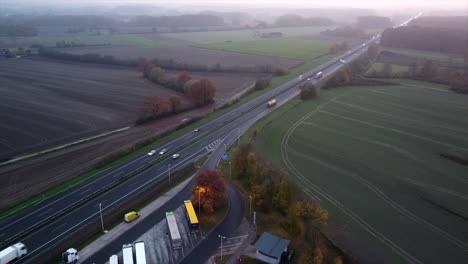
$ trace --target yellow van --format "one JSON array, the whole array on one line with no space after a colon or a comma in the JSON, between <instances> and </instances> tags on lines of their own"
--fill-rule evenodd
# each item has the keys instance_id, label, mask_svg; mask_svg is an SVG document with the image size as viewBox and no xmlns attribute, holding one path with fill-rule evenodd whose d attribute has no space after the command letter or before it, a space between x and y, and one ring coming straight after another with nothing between
<instances>
[{"instance_id":1,"label":"yellow van","mask_svg":"<svg viewBox=\"0 0 468 264\"><path fill-rule=\"evenodd\" d=\"M124 220L127 222L131 222L140 216L140 213L135 211L131 211L133 212L130 212L126 214L125 213Z\"/></svg>"}]
</instances>

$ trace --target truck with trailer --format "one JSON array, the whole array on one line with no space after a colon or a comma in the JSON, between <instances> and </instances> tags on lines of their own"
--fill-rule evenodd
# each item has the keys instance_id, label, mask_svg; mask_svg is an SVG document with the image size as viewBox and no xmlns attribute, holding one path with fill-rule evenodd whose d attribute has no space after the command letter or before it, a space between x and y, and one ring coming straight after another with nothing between
<instances>
[{"instance_id":1,"label":"truck with trailer","mask_svg":"<svg viewBox=\"0 0 468 264\"><path fill-rule=\"evenodd\" d=\"M126 244L122 246L123 260L123 264L134 264L133 253L133 248L132 244Z\"/></svg>"},{"instance_id":2,"label":"truck with trailer","mask_svg":"<svg viewBox=\"0 0 468 264\"><path fill-rule=\"evenodd\" d=\"M169 230L169 233L171 241L172 246L174 249L178 249L182 247L182 241L180 233L178 228L177 223L175 216L173 212L166 212L166 218Z\"/></svg>"},{"instance_id":3,"label":"truck with trailer","mask_svg":"<svg viewBox=\"0 0 468 264\"><path fill-rule=\"evenodd\" d=\"M27 249L26 247L23 243L19 242L1 251L0 252L0 264L6 264L10 262L18 259L22 257L27 254Z\"/></svg>"},{"instance_id":4,"label":"truck with trailer","mask_svg":"<svg viewBox=\"0 0 468 264\"><path fill-rule=\"evenodd\" d=\"M134 243L135 254L136 264L147 264L147 258L145 249L145 245L144 241L138 241Z\"/></svg>"}]
</instances>

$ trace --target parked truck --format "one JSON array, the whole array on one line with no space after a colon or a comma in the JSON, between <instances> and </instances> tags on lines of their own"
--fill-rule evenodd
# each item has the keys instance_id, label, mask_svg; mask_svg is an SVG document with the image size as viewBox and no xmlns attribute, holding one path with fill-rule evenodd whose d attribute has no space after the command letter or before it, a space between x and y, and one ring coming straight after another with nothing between
<instances>
[{"instance_id":1,"label":"parked truck","mask_svg":"<svg viewBox=\"0 0 468 264\"><path fill-rule=\"evenodd\" d=\"M145 249L145 245L144 241L138 241L134 243L135 253L136 264L147 264L147 258Z\"/></svg>"},{"instance_id":2,"label":"parked truck","mask_svg":"<svg viewBox=\"0 0 468 264\"><path fill-rule=\"evenodd\" d=\"M133 245L131 244L126 244L122 246L123 260L123 264L134 264L133 251Z\"/></svg>"},{"instance_id":3,"label":"parked truck","mask_svg":"<svg viewBox=\"0 0 468 264\"><path fill-rule=\"evenodd\" d=\"M118 264L118 256L116 255L112 255L109 260L109 264Z\"/></svg>"},{"instance_id":4,"label":"parked truck","mask_svg":"<svg viewBox=\"0 0 468 264\"><path fill-rule=\"evenodd\" d=\"M62 259L66 264L70 264L78 262L79 258L79 254L77 250L73 248L69 248L68 250L62 253Z\"/></svg>"},{"instance_id":5,"label":"parked truck","mask_svg":"<svg viewBox=\"0 0 468 264\"><path fill-rule=\"evenodd\" d=\"M6 264L14 260L16 260L27 254L27 250L26 246L22 243L20 242L5 249L1 251L0 252L0 264Z\"/></svg>"},{"instance_id":6,"label":"parked truck","mask_svg":"<svg viewBox=\"0 0 468 264\"><path fill-rule=\"evenodd\" d=\"M182 247L182 241L180 233L178 227L177 223L176 218L173 212L166 212L166 218L169 230L169 233L171 240L172 247L175 249L178 249Z\"/></svg>"}]
</instances>

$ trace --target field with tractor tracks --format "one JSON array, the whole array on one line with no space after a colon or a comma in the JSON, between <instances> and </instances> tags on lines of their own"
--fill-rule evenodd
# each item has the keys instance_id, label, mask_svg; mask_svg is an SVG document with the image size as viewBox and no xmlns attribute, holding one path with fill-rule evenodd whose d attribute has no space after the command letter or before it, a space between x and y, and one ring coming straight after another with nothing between
<instances>
[{"instance_id":1,"label":"field with tractor tracks","mask_svg":"<svg viewBox=\"0 0 468 264\"><path fill-rule=\"evenodd\" d=\"M468 160L468 97L450 92L428 83L418 83L418 85L406 85L363 87L345 87L323 92L320 98L308 102L293 101L259 122L251 129L258 129L258 134L254 140L255 149L265 158L289 172L292 178L310 198L319 202L329 210L330 227L324 232L339 246L358 258L360 263L459 263L468 259L468 167L445 157L457 157Z\"/></svg>"}]
</instances>

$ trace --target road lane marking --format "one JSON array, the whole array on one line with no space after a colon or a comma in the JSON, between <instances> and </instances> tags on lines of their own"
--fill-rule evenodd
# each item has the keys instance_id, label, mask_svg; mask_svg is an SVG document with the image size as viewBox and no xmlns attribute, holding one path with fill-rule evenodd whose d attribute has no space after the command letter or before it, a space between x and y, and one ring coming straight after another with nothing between
<instances>
[{"instance_id":1,"label":"road lane marking","mask_svg":"<svg viewBox=\"0 0 468 264\"><path fill-rule=\"evenodd\" d=\"M41 216L53 210L53 208L51 208L47 210L46 211L39 214L37 215L40 216Z\"/></svg>"},{"instance_id":2,"label":"road lane marking","mask_svg":"<svg viewBox=\"0 0 468 264\"><path fill-rule=\"evenodd\" d=\"M114 174L113 178L114 177L116 177L124 173L124 171L121 171L121 172Z\"/></svg>"},{"instance_id":3,"label":"road lane marking","mask_svg":"<svg viewBox=\"0 0 468 264\"><path fill-rule=\"evenodd\" d=\"M59 229L67 224L68 223L63 223L63 224L55 228L50 232L53 233Z\"/></svg>"}]
</instances>

